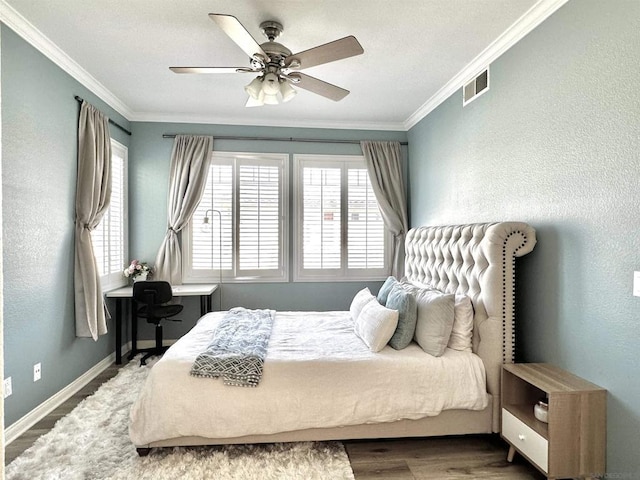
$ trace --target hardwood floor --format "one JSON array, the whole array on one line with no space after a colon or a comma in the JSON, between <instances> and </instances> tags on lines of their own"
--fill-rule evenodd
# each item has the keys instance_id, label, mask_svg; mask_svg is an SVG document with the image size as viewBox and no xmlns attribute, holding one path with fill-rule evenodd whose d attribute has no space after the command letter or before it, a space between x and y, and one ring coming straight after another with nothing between
<instances>
[{"instance_id":1,"label":"hardwood floor","mask_svg":"<svg viewBox=\"0 0 640 480\"><path fill-rule=\"evenodd\" d=\"M418 439L362 440L353 440L344 442L356 480L418 480L471 479L520 479L541 480L545 478L542 474L517 454L512 463L507 463L506 458L508 449L505 442L496 435L466 435L464 436L437 437Z\"/></svg>"},{"instance_id":2,"label":"hardwood floor","mask_svg":"<svg viewBox=\"0 0 640 480\"><path fill-rule=\"evenodd\" d=\"M364 440L352 440L344 442L356 480L413 480L476 479L518 479L541 480L546 478L517 454L513 463L506 462L507 444L496 435L473 435L416 439ZM100 385L117 374L119 367L113 364L90 383L50 414L5 448L5 464L9 463L32 445L38 437L49 431L57 420L68 413L85 398L95 392Z\"/></svg>"}]
</instances>

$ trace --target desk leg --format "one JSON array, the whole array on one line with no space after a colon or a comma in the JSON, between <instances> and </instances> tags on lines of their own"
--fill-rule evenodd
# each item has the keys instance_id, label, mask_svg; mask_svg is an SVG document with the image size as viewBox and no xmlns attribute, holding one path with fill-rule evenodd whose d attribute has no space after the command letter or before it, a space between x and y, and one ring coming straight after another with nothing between
<instances>
[{"instance_id":1,"label":"desk leg","mask_svg":"<svg viewBox=\"0 0 640 480\"><path fill-rule=\"evenodd\" d=\"M201 295L200 298L200 312L201 316L203 316L207 313L206 304L206 295Z\"/></svg>"},{"instance_id":2,"label":"desk leg","mask_svg":"<svg viewBox=\"0 0 640 480\"><path fill-rule=\"evenodd\" d=\"M132 346L131 351L128 357L129 361L133 359L137 353L137 302L133 299L131 299L131 337Z\"/></svg>"},{"instance_id":3,"label":"desk leg","mask_svg":"<svg viewBox=\"0 0 640 480\"><path fill-rule=\"evenodd\" d=\"M212 310L212 297L213 293L210 295L201 295L200 298L200 310L201 316L203 316L207 313L211 312Z\"/></svg>"},{"instance_id":4,"label":"desk leg","mask_svg":"<svg viewBox=\"0 0 640 480\"><path fill-rule=\"evenodd\" d=\"M122 336L122 298L116 298L116 334L115 363L119 366L122 362L121 354Z\"/></svg>"}]
</instances>

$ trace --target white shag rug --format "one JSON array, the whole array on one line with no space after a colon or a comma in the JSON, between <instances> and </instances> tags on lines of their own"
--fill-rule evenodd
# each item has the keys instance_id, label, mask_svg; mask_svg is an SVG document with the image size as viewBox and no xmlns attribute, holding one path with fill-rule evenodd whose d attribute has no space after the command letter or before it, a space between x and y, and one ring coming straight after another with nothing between
<instances>
[{"instance_id":1,"label":"white shag rug","mask_svg":"<svg viewBox=\"0 0 640 480\"><path fill-rule=\"evenodd\" d=\"M347 455L342 444L338 442L315 442L203 447L184 447L153 449L147 457L139 457L128 435L129 410L151 367L139 367L135 358L113 378L104 384L91 396L82 401L72 412L59 420L51 431L41 437L27 450L5 468L6 480L58 480L96 480L100 479L153 480L173 479L222 480L325 480L354 480Z\"/></svg>"}]
</instances>

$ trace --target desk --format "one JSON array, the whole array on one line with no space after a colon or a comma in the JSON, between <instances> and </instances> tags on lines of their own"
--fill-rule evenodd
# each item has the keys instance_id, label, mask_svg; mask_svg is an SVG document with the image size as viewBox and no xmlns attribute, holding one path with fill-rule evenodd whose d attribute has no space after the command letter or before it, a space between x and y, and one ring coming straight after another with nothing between
<instances>
[{"instance_id":1,"label":"desk","mask_svg":"<svg viewBox=\"0 0 640 480\"><path fill-rule=\"evenodd\" d=\"M121 364L122 323L122 304L124 300L131 299L132 303L131 308L132 349L128 359L133 358L137 352L137 318L135 305L132 299L133 293L133 286L127 286L106 292L105 297L116 299L116 364ZM219 286L216 284L184 284L180 285L172 286L173 296L177 297L196 296L200 296L200 304L201 316L212 310L212 295Z\"/></svg>"}]
</instances>

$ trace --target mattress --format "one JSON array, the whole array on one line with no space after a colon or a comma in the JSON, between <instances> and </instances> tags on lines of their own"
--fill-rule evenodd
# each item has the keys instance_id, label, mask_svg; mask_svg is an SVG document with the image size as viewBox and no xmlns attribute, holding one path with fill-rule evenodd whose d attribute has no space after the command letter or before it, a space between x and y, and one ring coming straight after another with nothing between
<instances>
[{"instance_id":1,"label":"mattress","mask_svg":"<svg viewBox=\"0 0 640 480\"><path fill-rule=\"evenodd\" d=\"M139 447L156 441L187 436L218 438L285 432L313 428L323 428L386 422L434 416L447 409L484 410L489 402L485 381L485 370L482 360L473 353L447 349L443 356L436 358L424 352L414 342L399 352L388 346L374 354L355 333L349 312L276 312L261 382L257 388L244 388L224 385L221 379L191 377L189 373L196 356L206 348L224 312L213 312L202 317L193 329L173 345L153 367L130 413L130 438Z\"/></svg>"}]
</instances>

